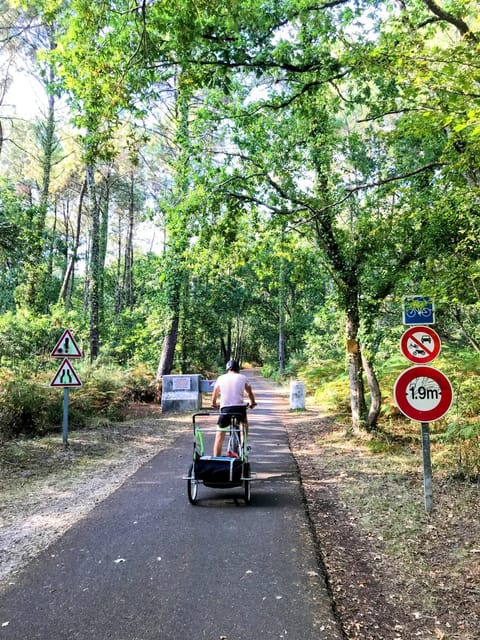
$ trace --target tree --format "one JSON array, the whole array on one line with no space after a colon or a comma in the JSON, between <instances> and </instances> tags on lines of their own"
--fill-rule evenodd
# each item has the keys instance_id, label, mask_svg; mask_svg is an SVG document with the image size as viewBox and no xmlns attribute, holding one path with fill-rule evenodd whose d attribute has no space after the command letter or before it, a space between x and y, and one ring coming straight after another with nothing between
<instances>
[{"instance_id":1,"label":"tree","mask_svg":"<svg viewBox=\"0 0 480 640\"><path fill-rule=\"evenodd\" d=\"M300 8L285 2L260 25L254 21L247 27L246 19L252 7L243 4L222 24L199 24L198 42L209 41L197 66L215 65L241 73L246 88L253 68L266 84L265 96L254 103L250 95L247 111L235 102L230 117L239 123L235 139L240 150L230 168L230 176L223 195L254 206L268 207L271 214L286 219L291 227L303 229L318 245L337 290L338 302L345 311L353 425L356 429L363 424L374 427L380 405L379 389L372 365L363 352L358 338L362 323L368 346L374 309L408 277L408 267L428 257L432 244L438 240L438 220L428 212L435 208L435 199L442 190L442 135L435 135L433 144L422 136L422 154L398 154L397 141L406 139L404 126L421 107L422 92L405 72L407 85L401 94L400 84L390 84L384 58L405 26L392 28L392 21L380 14L373 38L355 38L355 23L370 6L366 2L355 14L346 3ZM443 15L431 1L425 5L436 16L466 33L465 23ZM392 47L395 53L387 59L387 69L398 75L403 48ZM412 236L411 217L420 203L423 209L416 222L423 236ZM365 368L373 402L367 412L363 383ZM232 22L237 26L236 35L228 39L217 36ZM367 132L367 144L360 143L361 120L372 123ZM371 277L380 258L388 266L379 278ZM451 233L445 250L455 247L455 233ZM384 108L390 99L392 105L377 118L379 104ZM337 47L331 47L332 37L336 37ZM365 55L373 65L365 67ZM408 110L408 118L398 117ZM430 43L420 40L427 49Z\"/></svg>"},{"instance_id":2,"label":"tree","mask_svg":"<svg viewBox=\"0 0 480 640\"><path fill-rule=\"evenodd\" d=\"M59 160L59 141L56 134L56 118L55 114L56 102L55 85L56 81L55 70L49 62L41 59L39 53L43 50L52 51L56 45L56 32L57 28L54 13L37 11L37 7L30 5L23 8L22 3L8 2L8 11L3 23L4 39L9 49L22 58L26 67L34 69L33 74L44 88L47 99L47 111L36 123L34 129L35 137L40 151L39 156L40 172L38 188L39 192L39 200L38 213L32 221L33 227L32 232L36 234L37 240L32 246L31 262L28 271L24 303L40 311L46 311L50 302L48 276L42 256L49 251L49 239L47 231L46 220L50 202L50 191L53 167Z\"/></svg>"}]
</instances>

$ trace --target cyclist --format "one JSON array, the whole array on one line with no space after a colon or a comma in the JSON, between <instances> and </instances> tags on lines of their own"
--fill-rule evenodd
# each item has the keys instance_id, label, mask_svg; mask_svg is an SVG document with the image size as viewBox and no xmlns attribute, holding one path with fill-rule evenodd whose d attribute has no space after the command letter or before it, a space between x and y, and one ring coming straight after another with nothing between
<instances>
[{"instance_id":1,"label":"cyclist","mask_svg":"<svg viewBox=\"0 0 480 640\"><path fill-rule=\"evenodd\" d=\"M245 433L248 433L248 425L244 395L246 393L249 399L249 407L253 408L256 404L254 393L247 377L240 373L240 368L239 364L236 360L232 359L227 362L225 374L219 376L214 387L212 398L212 406L218 408L218 399L220 396L220 414L218 420L218 425L219 429L216 434L213 453L214 456L221 456L223 442L225 437L226 429L231 425L231 414L240 414L245 429Z\"/></svg>"}]
</instances>

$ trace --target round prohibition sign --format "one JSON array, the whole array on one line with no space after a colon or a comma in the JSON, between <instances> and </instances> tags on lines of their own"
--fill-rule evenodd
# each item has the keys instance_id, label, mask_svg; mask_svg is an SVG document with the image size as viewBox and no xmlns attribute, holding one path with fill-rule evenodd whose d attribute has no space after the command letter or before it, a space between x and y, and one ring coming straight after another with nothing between
<instances>
[{"instance_id":1,"label":"round prohibition sign","mask_svg":"<svg viewBox=\"0 0 480 640\"><path fill-rule=\"evenodd\" d=\"M441 348L441 341L439 336L434 330L427 326L417 326L408 328L402 336L400 342L400 348L403 355L416 364L425 364L432 361L439 355Z\"/></svg>"},{"instance_id":2,"label":"round prohibition sign","mask_svg":"<svg viewBox=\"0 0 480 640\"><path fill-rule=\"evenodd\" d=\"M431 366L412 366L400 374L394 385L394 400L401 412L408 418L421 422L428 422L440 419L450 408L453 398L452 386L448 378L440 371Z\"/></svg>"}]
</instances>

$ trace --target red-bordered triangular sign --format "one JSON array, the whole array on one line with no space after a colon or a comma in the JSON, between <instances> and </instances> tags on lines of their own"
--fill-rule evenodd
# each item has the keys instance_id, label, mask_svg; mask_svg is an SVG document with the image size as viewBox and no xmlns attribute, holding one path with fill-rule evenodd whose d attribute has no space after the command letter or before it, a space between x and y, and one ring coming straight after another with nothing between
<instances>
[{"instance_id":1,"label":"red-bordered triangular sign","mask_svg":"<svg viewBox=\"0 0 480 640\"><path fill-rule=\"evenodd\" d=\"M51 357L58 357L79 358L83 357L82 353L77 344L70 330L66 329L52 351Z\"/></svg>"},{"instance_id":2,"label":"red-bordered triangular sign","mask_svg":"<svg viewBox=\"0 0 480 640\"><path fill-rule=\"evenodd\" d=\"M82 382L75 371L72 365L66 357L62 362L49 386L56 387L77 387L82 386Z\"/></svg>"}]
</instances>

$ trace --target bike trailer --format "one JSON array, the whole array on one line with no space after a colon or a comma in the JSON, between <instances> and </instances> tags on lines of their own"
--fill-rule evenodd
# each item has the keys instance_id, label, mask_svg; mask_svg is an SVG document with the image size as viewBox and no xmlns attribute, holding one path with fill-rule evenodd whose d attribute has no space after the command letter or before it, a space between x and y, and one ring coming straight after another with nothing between
<instances>
[{"instance_id":1,"label":"bike trailer","mask_svg":"<svg viewBox=\"0 0 480 640\"><path fill-rule=\"evenodd\" d=\"M206 456L201 456L194 461L194 476L197 480L201 480L205 486L221 488L231 486L240 486L242 483L243 467L244 463L241 459L225 456L220 457Z\"/></svg>"},{"instance_id":2,"label":"bike trailer","mask_svg":"<svg viewBox=\"0 0 480 640\"><path fill-rule=\"evenodd\" d=\"M193 415L193 433L194 437L192 461L187 474L184 478L187 482L187 494L190 504L196 504L198 496L198 488L202 483L205 487L224 489L235 487L243 487L245 503L249 505L251 497L251 490L250 485L252 478L255 474L251 473L248 457L250 449L247 445L247 435L244 431L244 426L236 419L231 422L227 451L227 455L216 456L210 455L205 455L204 437L200 428L196 423L196 418L203 416L211 416L215 418L219 415L202 412ZM212 424L210 428L206 427L203 431L213 437L217 432L217 425Z\"/></svg>"}]
</instances>

